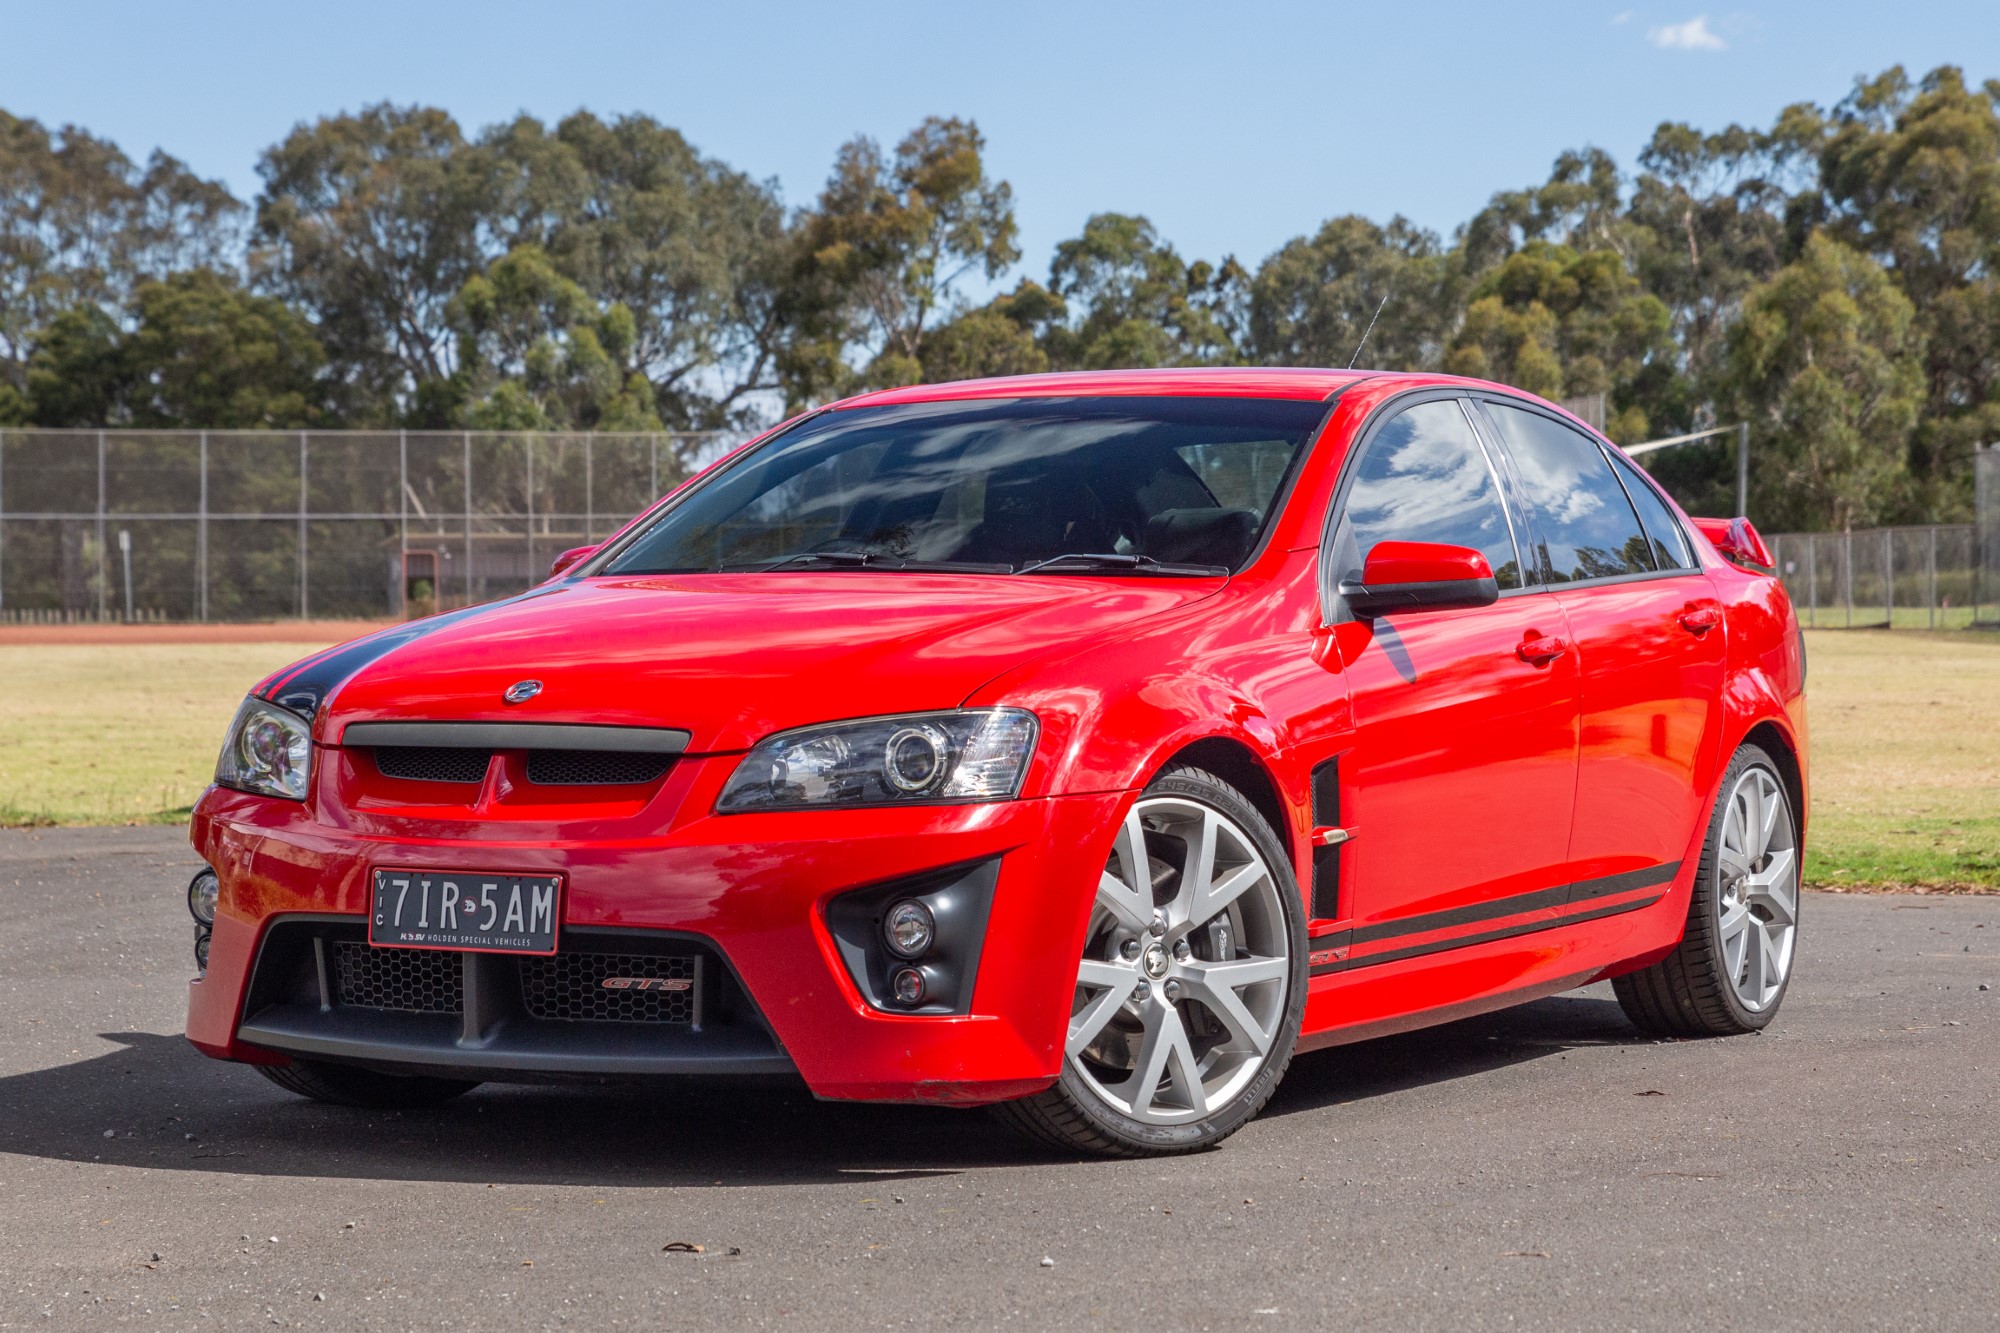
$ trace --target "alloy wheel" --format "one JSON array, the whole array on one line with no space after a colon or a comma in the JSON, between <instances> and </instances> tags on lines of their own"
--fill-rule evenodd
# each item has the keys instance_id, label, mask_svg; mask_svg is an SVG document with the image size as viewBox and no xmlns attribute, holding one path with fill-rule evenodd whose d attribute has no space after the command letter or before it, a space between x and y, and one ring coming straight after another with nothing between
<instances>
[{"instance_id":1,"label":"alloy wheel","mask_svg":"<svg viewBox=\"0 0 2000 1333\"><path fill-rule=\"evenodd\" d=\"M1157 796L1138 801L1122 825L1096 894L1068 1028L1067 1060L1086 1086L1110 1108L1146 1125L1177 1125L1203 1119L1224 1107L1254 1080L1267 1061L1286 1014L1290 942L1278 881L1244 828L1205 803L1177 796Z\"/></svg>"},{"instance_id":2,"label":"alloy wheel","mask_svg":"<svg viewBox=\"0 0 2000 1333\"><path fill-rule=\"evenodd\" d=\"M1799 887L1796 835L1787 795L1769 770L1755 765L1744 770L1728 796L1717 856L1719 933L1723 963L1738 1001L1749 1011L1760 1012L1781 992L1791 965L1795 946Z\"/></svg>"}]
</instances>

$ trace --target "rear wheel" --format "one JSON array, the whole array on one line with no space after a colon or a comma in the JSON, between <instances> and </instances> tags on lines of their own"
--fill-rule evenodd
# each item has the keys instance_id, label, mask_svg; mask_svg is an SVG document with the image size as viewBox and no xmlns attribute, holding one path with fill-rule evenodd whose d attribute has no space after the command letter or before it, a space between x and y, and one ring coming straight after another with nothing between
<instances>
[{"instance_id":1,"label":"rear wheel","mask_svg":"<svg viewBox=\"0 0 2000 1333\"><path fill-rule=\"evenodd\" d=\"M388 1074L363 1068L320 1061L298 1060L287 1066L256 1066L268 1080L287 1090L323 1103L374 1109L423 1109L438 1106L478 1086L477 1081L462 1081L425 1076Z\"/></svg>"},{"instance_id":2,"label":"rear wheel","mask_svg":"<svg viewBox=\"0 0 2000 1333\"><path fill-rule=\"evenodd\" d=\"M1061 1077L1042 1094L995 1108L1003 1121L1066 1150L1125 1156L1163 1155L1205 1149L1228 1137L1261 1110L1285 1072L1297 1037L1305 996L1303 915L1287 856L1269 825L1237 790L1203 770L1178 767L1157 778L1129 811L1100 880L1077 977Z\"/></svg>"},{"instance_id":3,"label":"rear wheel","mask_svg":"<svg viewBox=\"0 0 2000 1333\"><path fill-rule=\"evenodd\" d=\"M1747 744L1733 758L1712 817L1690 904L1687 926L1681 945L1662 962L1612 981L1618 1001L1634 1024L1652 1035L1686 1037L1740 1034L1764 1028L1775 1015L1787 988L1796 945L1799 903L1798 827L1786 785L1767 751Z\"/></svg>"}]
</instances>

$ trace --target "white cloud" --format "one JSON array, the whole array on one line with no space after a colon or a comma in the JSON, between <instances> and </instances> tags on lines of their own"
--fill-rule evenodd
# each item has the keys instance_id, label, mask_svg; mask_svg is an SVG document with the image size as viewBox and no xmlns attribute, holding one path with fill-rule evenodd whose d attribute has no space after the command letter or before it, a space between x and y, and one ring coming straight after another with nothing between
<instances>
[{"instance_id":1,"label":"white cloud","mask_svg":"<svg viewBox=\"0 0 2000 1333\"><path fill-rule=\"evenodd\" d=\"M1693 51L1718 51L1728 49L1725 41L1708 27L1708 18L1704 13L1682 23L1666 25L1649 30L1648 38L1655 46L1663 49Z\"/></svg>"},{"instance_id":2,"label":"white cloud","mask_svg":"<svg viewBox=\"0 0 2000 1333\"><path fill-rule=\"evenodd\" d=\"M1623 10L1610 20L1611 25L1621 25L1631 22L1636 16L1635 12L1631 10Z\"/></svg>"}]
</instances>

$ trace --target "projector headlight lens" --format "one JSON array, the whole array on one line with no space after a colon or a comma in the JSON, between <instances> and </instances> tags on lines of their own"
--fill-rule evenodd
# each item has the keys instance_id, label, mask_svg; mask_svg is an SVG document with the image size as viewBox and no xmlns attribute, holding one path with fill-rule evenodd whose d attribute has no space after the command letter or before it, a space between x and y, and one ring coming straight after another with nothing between
<instances>
[{"instance_id":1,"label":"projector headlight lens","mask_svg":"<svg viewBox=\"0 0 2000 1333\"><path fill-rule=\"evenodd\" d=\"M722 813L824 806L862 807L911 803L967 803L1011 799L1019 793L1038 736L1035 716L1023 709L968 710L870 719L804 728L770 736L753 748L733 773L716 807Z\"/></svg>"}]
</instances>

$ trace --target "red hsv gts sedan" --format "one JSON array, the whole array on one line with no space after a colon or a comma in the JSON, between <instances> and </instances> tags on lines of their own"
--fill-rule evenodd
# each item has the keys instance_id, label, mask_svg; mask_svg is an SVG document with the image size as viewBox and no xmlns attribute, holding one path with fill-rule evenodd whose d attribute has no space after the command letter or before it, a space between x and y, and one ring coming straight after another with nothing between
<instances>
[{"instance_id":1,"label":"red hsv gts sedan","mask_svg":"<svg viewBox=\"0 0 2000 1333\"><path fill-rule=\"evenodd\" d=\"M1611 978L1632 1021L1659 1035L1741 1034L1771 1022L1794 960L1805 793L1804 663L1795 618L1753 528L1687 519L1619 450L1549 404L1500 386L1445 377L1325 371L1208 370L1047 376L918 387L858 397L783 425L719 462L523 596L394 628L312 656L258 684L235 719L191 833L209 869L190 888L202 974L190 987L190 1040L308 1097L373 1107L431 1104L489 1080L796 1075L820 1098L993 1105L1015 1125L1073 1150L1152 1155L1212 1146L1258 1113L1296 1052L1430 1024Z\"/></svg>"}]
</instances>

